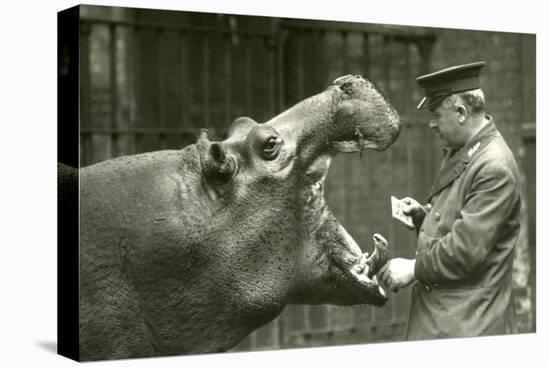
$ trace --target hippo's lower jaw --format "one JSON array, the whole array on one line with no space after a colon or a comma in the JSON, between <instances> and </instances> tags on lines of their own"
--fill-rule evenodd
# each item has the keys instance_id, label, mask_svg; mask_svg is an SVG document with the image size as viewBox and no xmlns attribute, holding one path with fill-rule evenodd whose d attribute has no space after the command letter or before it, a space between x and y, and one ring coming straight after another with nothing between
<instances>
[{"instance_id":1,"label":"hippo's lower jaw","mask_svg":"<svg viewBox=\"0 0 550 367\"><path fill-rule=\"evenodd\" d=\"M388 245L386 240L381 236L377 234L373 235L374 245L374 250L370 256L368 253L362 253L359 247L353 239L340 224L338 230L341 240L340 245L332 249L332 271L338 281L338 287L341 287L343 292L353 296L349 297L340 297L340 304L344 305L363 304L368 304L378 306L383 306L387 301L387 296L383 288L379 286L375 275L386 262L388 257L387 254Z\"/></svg>"},{"instance_id":2,"label":"hippo's lower jaw","mask_svg":"<svg viewBox=\"0 0 550 367\"><path fill-rule=\"evenodd\" d=\"M339 269L343 272L346 279L345 287L352 290L352 291L356 296L358 300L363 300L363 302L357 302L378 306L383 306L387 301L387 295L383 288L379 286L376 276L368 277L369 269L369 265L360 265L360 263L347 270ZM366 254L360 258L366 258Z\"/></svg>"}]
</instances>

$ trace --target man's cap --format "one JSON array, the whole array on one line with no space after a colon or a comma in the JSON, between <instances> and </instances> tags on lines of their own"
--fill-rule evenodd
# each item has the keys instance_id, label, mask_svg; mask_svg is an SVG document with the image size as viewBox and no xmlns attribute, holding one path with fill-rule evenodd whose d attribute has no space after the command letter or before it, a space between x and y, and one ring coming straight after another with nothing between
<instances>
[{"instance_id":1,"label":"man's cap","mask_svg":"<svg viewBox=\"0 0 550 367\"><path fill-rule=\"evenodd\" d=\"M441 101L446 97L452 94L463 92L480 88L479 76L482 68L487 64L483 61L450 67L432 73L419 76L416 80L420 86L424 88L426 96L421 100L416 109L422 109L427 108Z\"/></svg>"}]
</instances>

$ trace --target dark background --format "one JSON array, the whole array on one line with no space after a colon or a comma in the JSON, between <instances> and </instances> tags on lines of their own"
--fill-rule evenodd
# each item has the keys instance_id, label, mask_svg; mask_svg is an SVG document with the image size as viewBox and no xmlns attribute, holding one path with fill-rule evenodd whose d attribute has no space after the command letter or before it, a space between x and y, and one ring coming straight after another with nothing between
<instances>
[{"instance_id":1,"label":"dark background","mask_svg":"<svg viewBox=\"0 0 550 367\"><path fill-rule=\"evenodd\" d=\"M112 157L160 149L178 149L195 141L197 130L203 127L214 129L221 140L232 119L246 114L261 123L306 97L321 91L336 77L347 73L362 74L380 86L393 102L405 123L400 139L386 152L365 152L362 156L336 157L327 180L326 192L331 210L365 251L370 250L372 233L379 232L392 242L392 256L413 256L415 236L390 219L389 197L409 195L424 202L441 158L441 147L427 126L428 116L415 110L422 92L413 79L420 74L455 64L484 60L488 63L482 78L489 111L515 154L523 174L524 216L525 229L517 249L514 277L519 327L522 332L534 331L535 305L535 36L524 34L259 17L85 6L80 8L80 115L81 165L86 166ZM408 313L409 292L409 288L391 296L385 308L341 308L330 306L289 306L280 317L245 339L236 349L243 350L401 340Z\"/></svg>"}]
</instances>

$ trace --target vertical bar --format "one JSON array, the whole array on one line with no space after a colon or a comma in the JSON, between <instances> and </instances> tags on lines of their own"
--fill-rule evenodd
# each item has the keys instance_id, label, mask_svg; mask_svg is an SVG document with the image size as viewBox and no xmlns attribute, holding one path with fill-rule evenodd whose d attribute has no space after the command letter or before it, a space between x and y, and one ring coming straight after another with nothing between
<instances>
[{"instance_id":1,"label":"vertical bar","mask_svg":"<svg viewBox=\"0 0 550 367\"><path fill-rule=\"evenodd\" d=\"M299 29L296 33L298 40L298 52L297 59L298 65L298 99L301 100L304 98L304 68L303 45L303 30Z\"/></svg>"},{"instance_id":2,"label":"vertical bar","mask_svg":"<svg viewBox=\"0 0 550 367\"><path fill-rule=\"evenodd\" d=\"M306 333L306 334L311 332L311 319L310 321L311 308L314 306L307 305L303 305L304 319L304 328L303 332Z\"/></svg>"},{"instance_id":3,"label":"vertical bar","mask_svg":"<svg viewBox=\"0 0 550 367\"><path fill-rule=\"evenodd\" d=\"M390 41L390 37L388 35L384 35L383 37L382 48L383 70L383 77L385 89L387 94L390 95L390 69L389 65L390 59L388 50L388 46Z\"/></svg>"},{"instance_id":4,"label":"vertical bar","mask_svg":"<svg viewBox=\"0 0 550 367\"><path fill-rule=\"evenodd\" d=\"M245 100L246 114L249 115L251 114L251 105L252 101L251 92L251 68L250 45L250 37L247 33L244 37L244 43L245 51L244 49L245 65Z\"/></svg>"},{"instance_id":5,"label":"vertical bar","mask_svg":"<svg viewBox=\"0 0 550 367\"><path fill-rule=\"evenodd\" d=\"M181 30L178 34L178 44L179 48L178 57L180 76L180 87L178 91L180 103L179 104L179 114L180 128L185 128L187 123L188 118L187 109L189 105L189 90L187 74L187 57L186 53L187 49L186 45L187 33ZM187 137L183 136L181 137L184 139Z\"/></svg>"},{"instance_id":6,"label":"vertical bar","mask_svg":"<svg viewBox=\"0 0 550 367\"><path fill-rule=\"evenodd\" d=\"M270 36L265 40L264 44L267 45L268 59L269 64L268 71L269 69L268 75L269 81L268 79L269 87L268 91L269 105L269 116L275 116L276 112L276 80L275 76L276 72L276 64L275 60L276 56L275 47L275 36Z\"/></svg>"},{"instance_id":7,"label":"vertical bar","mask_svg":"<svg viewBox=\"0 0 550 367\"><path fill-rule=\"evenodd\" d=\"M317 63L318 67L317 83L316 88L318 90L322 90L327 87L327 81L328 77L326 67L324 53L325 52L324 47L324 43L325 31L322 29L316 31L314 36L316 48L316 55L317 57L315 61Z\"/></svg>"},{"instance_id":8,"label":"vertical bar","mask_svg":"<svg viewBox=\"0 0 550 367\"><path fill-rule=\"evenodd\" d=\"M284 93L285 89L284 68L284 44L286 40L287 33L284 31L277 35L277 60L276 64L277 74L277 107L279 113L284 109L285 105Z\"/></svg>"},{"instance_id":9,"label":"vertical bar","mask_svg":"<svg viewBox=\"0 0 550 367\"><path fill-rule=\"evenodd\" d=\"M225 89L224 93L225 99L225 118L227 123L230 123L232 120L232 60L232 44L231 33L227 32L224 36L224 62L225 84Z\"/></svg>"},{"instance_id":10,"label":"vertical bar","mask_svg":"<svg viewBox=\"0 0 550 367\"><path fill-rule=\"evenodd\" d=\"M424 74L428 73L430 71L431 57L431 52L433 47L434 41L431 39L421 39L416 42L416 46L418 47L421 58L421 73Z\"/></svg>"},{"instance_id":11,"label":"vertical bar","mask_svg":"<svg viewBox=\"0 0 550 367\"><path fill-rule=\"evenodd\" d=\"M344 31L341 33L342 37L342 45L343 65L343 74L349 74L349 59L348 32Z\"/></svg>"},{"instance_id":12,"label":"vertical bar","mask_svg":"<svg viewBox=\"0 0 550 367\"><path fill-rule=\"evenodd\" d=\"M210 55L209 46L208 33L204 32L203 35L203 103L204 125L206 128L210 128L210 117L209 112L210 108L209 104L210 100L210 65Z\"/></svg>"},{"instance_id":13,"label":"vertical bar","mask_svg":"<svg viewBox=\"0 0 550 367\"><path fill-rule=\"evenodd\" d=\"M369 78L370 71L371 67L371 57L370 46L370 37L368 33L364 31L363 35L362 46L363 57L364 67L364 77Z\"/></svg>"},{"instance_id":14,"label":"vertical bar","mask_svg":"<svg viewBox=\"0 0 550 367\"><path fill-rule=\"evenodd\" d=\"M157 96L159 100L158 105L158 127L160 128L160 132L158 136L160 149L164 149L165 147L166 136L163 129L165 126L165 110L164 112L165 92L164 67L162 62L163 42L165 33L163 28L158 28L156 33L158 42L157 58L158 84L159 92Z\"/></svg>"},{"instance_id":15,"label":"vertical bar","mask_svg":"<svg viewBox=\"0 0 550 367\"><path fill-rule=\"evenodd\" d=\"M140 37L141 29L139 26L135 26L133 34L133 56L132 61L134 73L134 89L136 94L135 101L135 113L133 121L133 128L141 127L143 123L142 118L142 114L139 113L142 108L140 104L143 100L143 93L142 71L143 69L141 59L141 50L142 46ZM134 140L133 153L140 153L142 149L142 139L143 135L137 132L133 133Z\"/></svg>"},{"instance_id":16,"label":"vertical bar","mask_svg":"<svg viewBox=\"0 0 550 367\"><path fill-rule=\"evenodd\" d=\"M411 71L412 67L411 60L411 45L407 40L405 43L405 79L406 77L405 91L406 99L405 112L407 116L410 116L412 111L413 111L412 107L414 102L412 98L412 75Z\"/></svg>"},{"instance_id":17,"label":"vertical bar","mask_svg":"<svg viewBox=\"0 0 550 367\"><path fill-rule=\"evenodd\" d=\"M91 123L90 96L90 59L89 40L91 32L91 24L87 22L82 22L80 26L81 41L80 54L80 61L81 65L80 70L80 78L81 82L80 89L81 97L80 104L81 108L80 117L81 128L85 129L89 128ZM91 135L86 132L81 134L81 138L82 144L81 148L80 166L85 166L90 164Z\"/></svg>"},{"instance_id":18,"label":"vertical bar","mask_svg":"<svg viewBox=\"0 0 550 367\"><path fill-rule=\"evenodd\" d=\"M136 126L136 109L137 101L136 92L135 57L134 53L136 48L135 41L136 43L135 34L135 29L133 26L129 28L127 38L128 46L126 58L126 65L128 72L128 91L130 100L129 103L129 128L133 130ZM128 141L128 154L134 154L136 150L135 145L135 136L132 134L127 137Z\"/></svg>"},{"instance_id":19,"label":"vertical bar","mask_svg":"<svg viewBox=\"0 0 550 367\"><path fill-rule=\"evenodd\" d=\"M110 24L109 29L110 49L109 47L110 73L109 93L110 97L110 124L111 148L110 157L118 157L118 143L117 122L118 103L117 88L117 60L116 37L116 24Z\"/></svg>"}]
</instances>

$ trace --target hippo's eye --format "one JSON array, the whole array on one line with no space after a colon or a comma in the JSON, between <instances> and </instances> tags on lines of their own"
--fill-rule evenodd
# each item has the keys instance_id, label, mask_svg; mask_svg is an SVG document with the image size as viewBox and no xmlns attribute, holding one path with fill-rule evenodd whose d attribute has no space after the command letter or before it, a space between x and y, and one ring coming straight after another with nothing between
<instances>
[{"instance_id":1,"label":"hippo's eye","mask_svg":"<svg viewBox=\"0 0 550 367\"><path fill-rule=\"evenodd\" d=\"M269 160L275 159L278 156L282 140L280 137L272 136L267 139L267 140L264 145L263 150L263 155L264 159Z\"/></svg>"}]
</instances>

